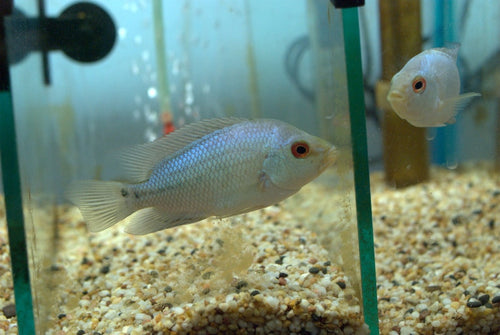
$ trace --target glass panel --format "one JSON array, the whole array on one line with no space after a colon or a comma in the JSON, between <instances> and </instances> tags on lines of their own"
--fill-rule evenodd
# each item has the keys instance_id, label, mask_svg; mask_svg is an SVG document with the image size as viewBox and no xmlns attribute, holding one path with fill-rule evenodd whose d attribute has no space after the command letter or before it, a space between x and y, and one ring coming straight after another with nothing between
<instances>
[{"instance_id":1,"label":"glass panel","mask_svg":"<svg viewBox=\"0 0 500 335\"><path fill-rule=\"evenodd\" d=\"M377 105L384 110L383 128L373 132L382 131L384 139L392 139L384 143L385 171L372 173L372 190L377 277L381 333L469 333L486 334L500 332L500 279L499 208L500 181L498 160L500 44L500 3L490 1L480 2L443 0L414 2L398 1L371 3L364 16L365 36L366 54L367 68L371 68L372 80L367 79L367 93L375 87L374 73L381 73L382 81L377 83ZM482 94L466 102L449 105L450 98L473 92ZM397 103L398 80L409 78L408 89ZM380 20L381 50L371 34L379 29L373 17L378 11ZM399 70L401 75L394 79L391 91L393 105L388 105L387 98L391 79ZM410 67L426 56L425 66ZM424 92L418 84L417 75L425 80ZM422 56L421 51L443 47L448 48L428 51Z\"/></svg>"},{"instance_id":2,"label":"glass panel","mask_svg":"<svg viewBox=\"0 0 500 335\"><path fill-rule=\"evenodd\" d=\"M174 1L137 1L95 2L111 15L116 26L117 41L110 54L99 62L85 64L77 63L61 52L51 52L48 56L51 84L45 87L39 53L33 53L11 68L14 102L24 196L38 332L102 333L115 331L128 333L205 331L209 333L242 329L263 332L368 332L363 320L350 127L348 111L347 82L341 12L324 1ZM90 233L78 209L67 202L64 191L76 180L89 180L132 182L118 159L124 148L151 141L173 130L203 119L228 116L282 120L336 145L337 162L294 195L283 201L271 201L265 208L222 219L213 218L144 235L128 235L124 230L138 215L101 232ZM282 188L273 192L286 192L300 177L298 164L291 169L293 180L281 169L274 176L267 164L245 179L260 180L260 191L279 183ZM68 0L48 3L47 16L56 17L71 4ZM179 201L184 217L205 217ZM195 188L183 198L189 202L214 185L208 184L207 189ZM117 194L123 197L141 195L120 187ZM246 191L234 194L228 201L253 195ZM19 9L29 16L35 15L18 0ZM92 203L91 209L104 205L110 197ZM254 200L247 208L261 207L260 196ZM229 185L234 185L237 172L227 175ZM138 153L143 166L147 158L144 149ZM286 177L282 185L277 177Z\"/></svg>"}]
</instances>

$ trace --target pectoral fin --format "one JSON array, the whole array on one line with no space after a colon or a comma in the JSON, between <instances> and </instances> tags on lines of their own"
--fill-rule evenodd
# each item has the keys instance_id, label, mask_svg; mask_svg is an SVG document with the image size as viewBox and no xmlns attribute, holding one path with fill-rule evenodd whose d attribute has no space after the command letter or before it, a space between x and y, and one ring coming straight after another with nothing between
<instances>
[{"instance_id":1,"label":"pectoral fin","mask_svg":"<svg viewBox=\"0 0 500 335\"><path fill-rule=\"evenodd\" d=\"M447 99L442 102L442 106L441 111L452 111L453 113L448 121L445 122L448 124L452 124L456 122L456 118L455 117L459 111L463 110L471 101L475 97L482 95L474 92L463 94L453 98Z\"/></svg>"},{"instance_id":2,"label":"pectoral fin","mask_svg":"<svg viewBox=\"0 0 500 335\"><path fill-rule=\"evenodd\" d=\"M125 232L136 235L143 235L155 232L161 230L185 224L199 221L204 219L208 216L185 215L177 216L166 213L156 208L152 207L140 210L130 217L127 225L125 229Z\"/></svg>"}]
</instances>

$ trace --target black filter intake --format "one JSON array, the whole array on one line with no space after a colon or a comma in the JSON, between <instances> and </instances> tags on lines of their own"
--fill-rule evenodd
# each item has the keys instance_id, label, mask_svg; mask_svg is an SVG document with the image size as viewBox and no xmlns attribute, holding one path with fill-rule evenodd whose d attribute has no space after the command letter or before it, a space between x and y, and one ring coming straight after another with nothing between
<instances>
[{"instance_id":1,"label":"black filter intake","mask_svg":"<svg viewBox=\"0 0 500 335\"><path fill-rule=\"evenodd\" d=\"M8 55L10 64L15 64L19 62L31 52L38 51L42 52L45 83L50 84L50 76L47 55L50 51L60 50L70 58L78 62L89 63L97 61L105 57L112 49L116 40L116 27L110 15L100 7L92 3L86 2L82 2L71 5L67 8L56 18L45 17L43 8L39 8L40 17L29 18L19 10L14 9L13 14L6 19Z\"/></svg>"}]
</instances>

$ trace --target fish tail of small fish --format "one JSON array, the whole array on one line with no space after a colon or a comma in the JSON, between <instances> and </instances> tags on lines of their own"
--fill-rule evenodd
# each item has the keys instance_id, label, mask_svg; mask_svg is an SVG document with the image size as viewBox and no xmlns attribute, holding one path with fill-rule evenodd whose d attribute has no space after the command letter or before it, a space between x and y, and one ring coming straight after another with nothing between
<instances>
[{"instance_id":1,"label":"fish tail of small fish","mask_svg":"<svg viewBox=\"0 0 500 335\"><path fill-rule=\"evenodd\" d=\"M134 209L127 205L126 200L121 193L126 185L122 183L92 180L77 181L70 184L65 194L67 198L79 208L88 227L91 232L98 232L110 227L124 219L133 213Z\"/></svg>"}]
</instances>

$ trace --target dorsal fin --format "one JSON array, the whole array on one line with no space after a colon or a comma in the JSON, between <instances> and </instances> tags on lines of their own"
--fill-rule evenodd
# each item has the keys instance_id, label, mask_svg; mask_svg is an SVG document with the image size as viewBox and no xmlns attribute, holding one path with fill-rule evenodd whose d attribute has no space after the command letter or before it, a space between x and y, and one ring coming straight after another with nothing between
<instances>
[{"instance_id":1,"label":"dorsal fin","mask_svg":"<svg viewBox=\"0 0 500 335\"><path fill-rule=\"evenodd\" d=\"M454 44L450 44L449 47L437 48L434 49L441 52L442 52L448 55L454 59L456 63L460 46L460 43L452 43Z\"/></svg>"},{"instance_id":2,"label":"dorsal fin","mask_svg":"<svg viewBox=\"0 0 500 335\"><path fill-rule=\"evenodd\" d=\"M231 118L221 118L204 120L187 125L171 133L152 142L131 147L122 151L120 157L124 168L127 174L127 178L130 182L137 183L147 180L156 165L168 156L173 154L197 140L217 130L245 121L247 119L229 117Z\"/></svg>"}]
</instances>

